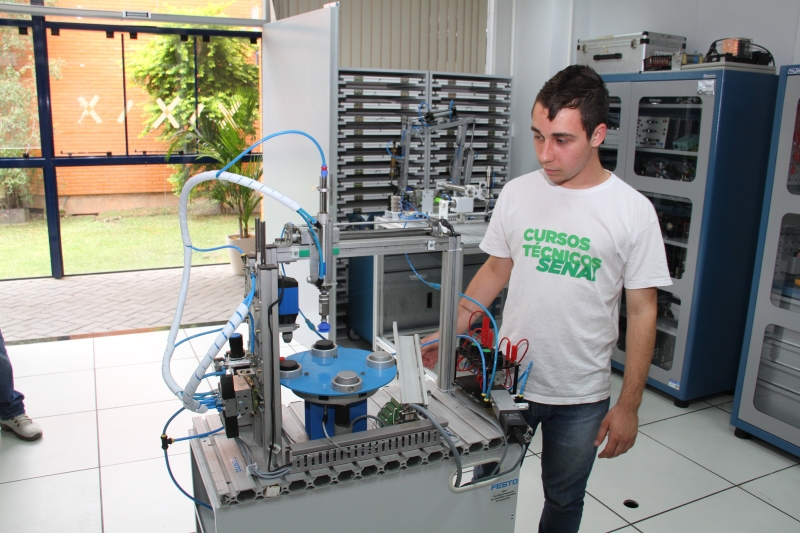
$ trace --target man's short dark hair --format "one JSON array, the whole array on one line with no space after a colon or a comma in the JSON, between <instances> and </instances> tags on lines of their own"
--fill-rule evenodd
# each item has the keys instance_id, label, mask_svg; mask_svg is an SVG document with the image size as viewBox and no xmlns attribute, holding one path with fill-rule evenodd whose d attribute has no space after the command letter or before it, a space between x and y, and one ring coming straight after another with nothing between
<instances>
[{"instance_id":1,"label":"man's short dark hair","mask_svg":"<svg viewBox=\"0 0 800 533\"><path fill-rule=\"evenodd\" d=\"M544 84L536 98L535 103L539 103L548 110L548 119L552 121L562 109L567 108L580 110L582 123L589 139L597 126L601 124L607 124L609 111L609 94L601 77L590 67L583 65L571 65L559 72Z\"/></svg>"}]
</instances>

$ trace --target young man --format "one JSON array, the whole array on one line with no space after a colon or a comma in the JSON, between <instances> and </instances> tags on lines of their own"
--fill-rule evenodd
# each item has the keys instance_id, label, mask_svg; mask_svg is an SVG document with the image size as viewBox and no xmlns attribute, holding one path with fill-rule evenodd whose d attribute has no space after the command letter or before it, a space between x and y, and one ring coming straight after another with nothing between
<instances>
[{"instance_id":1,"label":"young man","mask_svg":"<svg viewBox=\"0 0 800 533\"><path fill-rule=\"evenodd\" d=\"M539 532L575 532L579 530L586 486L598 446L608 438L599 458L614 458L632 447L638 431L638 411L654 347L657 306L656 287L671 285L660 227L653 205L643 196L600 165L598 150L606 134L609 98L602 79L588 66L569 66L547 82L537 96L531 115L534 145L542 170L513 179L503 188L487 232L480 246L490 256L468 287L466 294L488 306L507 283L508 293L500 335L515 343L526 337L531 345L522 363L534 362L523 396L531 405L525 416L534 431L541 424L543 441L542 470L545 500ZM618 320L623 287L625 291L627 323L626 362L622 392L615 406L609 410L611 354L619 335ZM458 308L458 330L466 331L470 315L478 307L464 299ZM422 356L430 367L436 360L438 343L427 347Z\"/></svg>"}]
</instances>

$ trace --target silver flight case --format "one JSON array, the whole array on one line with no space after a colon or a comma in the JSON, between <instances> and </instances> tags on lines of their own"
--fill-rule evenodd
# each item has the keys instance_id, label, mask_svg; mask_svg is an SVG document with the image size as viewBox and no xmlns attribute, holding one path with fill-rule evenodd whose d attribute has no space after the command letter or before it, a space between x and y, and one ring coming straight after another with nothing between
<instances>
[{"instance_id":1,"label":"silver flight case","mask_svg":"<svg viewBox=\"0 0 800 533\"><path fill-rule=\"evenodd\" d=\"M588 39L579 39L577 45L576 64L590 66L597 72L601 74L622 73L637 73L645 70L645 60L652 56L671 56L670 66L672 70L681 70L682 54L685 50L686 44L686 37L644 31L635 33L612 35Z\"/></svg>"}]
</instances>

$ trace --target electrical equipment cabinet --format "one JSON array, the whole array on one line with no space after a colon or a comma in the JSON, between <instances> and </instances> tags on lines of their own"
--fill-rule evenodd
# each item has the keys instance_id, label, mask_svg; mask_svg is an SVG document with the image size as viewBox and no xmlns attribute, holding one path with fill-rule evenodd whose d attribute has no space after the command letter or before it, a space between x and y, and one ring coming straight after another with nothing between
<instances>
[{"instance_id":1,"label":"electrical equipment cabinet","mask_svg":"<svg viewBox=\"0 0 800 533\"><path fill-rule=\"evenodd\" d=\"M746 319L747 307L769 151L769 140L778 76L739 69L719 69L603 76L611 97L609 133L600 150L601 163L649 199L655 207L664 240L672 286L659 288L656 342L647 383L675 397L676 405L686 406L691 399L734 389ZM626 307L623 297L620 312L620 334L611 364L623 370L625 361Z\"/></svg>"},{"instance_id":2,"label":"electrical equipment cabinet","mask_svg":"<svg viewBox=\"0 0 800 533\"><path fill-rule=\"evenodd\" d=\"M780 77L764 206L761 221L755 271L732 417L737 436L755 435L800 457L800 65L782 67Z\"/></svg>"}]
</instances>

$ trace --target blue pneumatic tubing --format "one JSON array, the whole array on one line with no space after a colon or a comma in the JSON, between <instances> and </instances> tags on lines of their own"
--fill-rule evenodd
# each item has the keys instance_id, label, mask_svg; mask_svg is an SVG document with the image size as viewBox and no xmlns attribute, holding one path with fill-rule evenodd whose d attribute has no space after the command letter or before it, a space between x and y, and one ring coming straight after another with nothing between
<instances>
[{"instance_id":1,"label":"blue pneumatic tubing","mask_svg":"<svg viewBox=\"0 0 800 533\"><path fill-rule=\"evenodd\" d=\"M315 145L319 151L323 167L327 166L323 150L319 143L310 135L300 130L285 130L271 134L263 138L252 145L235 158L229 163L216 173L216 177L218 177L225 171L254 149L254 148L272 138L288 134L295 134L303 136L311 140Z\"/></svg>"},{"instance_id":2,"label":"blue pneumatic tubing","mask_svg":"<svg viewBox=\"0 0 800 533\"><path fill-rule=\"evenodd\" d=\"M172 472L169 461L167 450L164 448L164 458L169 475L173 482L180 492L195 503L213 511L211 506L195 498L189 494L179 485ZM162 435L166 436L169 425L184 409L183 406L169 418L163 429Z\"/></svg>"},{"instance_id":3,"label":"blue pneumatic tubing","mask_svg":"<svg viewBox=\"0 0 800 533\"><path fill-rule=\"evenodd\" d=\"M319 276L324 277L326 273L326 264L322 253L321 246L315 231L314 231L313 227L316 222L314 218L303 209L299 209L298 213L306 222L309 227L309 232L313 239L319 255Z\"/></svg>"},{"instance_id":4,"label":"blue pneumatic tubing","mask_svg":"<svg viewBox=\"0 0 800 533\"><path fill-rule=\"evenodd\" d=\"M499 329L493 316L486 307L476 300L460 292L460 296L478 305L483 311L492 321L493 327L495 333L494 338L494 354L493 369L490 383L494 382L495 375L497 367ZM487 386L486 395L487 393L487 399L491 394L491 388Z\"/></svg>"},{"instance_id":5,"label":"blue pneumatic tubing","mask_svg":"<svg viewBox=\"0 0 800 533\"><path fill-rule=\"evenodd\" d=\"M484 358L483 350L479 342L471 336L467 335L457 335L457 338L470 340L477 347L481 357L483 376L483 380L482 391L485 393L487 386L487 381L485 357Z\"/></svg>"},{"instance_id":6,"label":"blue pneumatic tubing","mask_svg":"<svg viewBox=\"0 0 800 533\"><path fill-rule=\"evenodd\" d=\"M255 330L254 318L252 313L248 312L248 316L250 320L248 327L249 331L249 348L251 352L254 352L255 339L254 328Z\"/></svg>"},{"instance_id":7,"label":"blue pneumatic tubing","mask_svg":"<svg viewBox=\"0 0 800 533\"><path fill-rule=\"evenodd\" d=\"M205 332L198 333L181 340L173 345L176 347L183 343L192 339L195 338L209 334L221 332L223 328L219 328L219 329L210 330Z\"/></svg>"},{"instance_id":8,"label":"blue pneumatic tubing","mask_svg":"<svg viewBox=\"0 0 800 533\"><path fill-rule=\"evenodd\" d=\"M198 252L209 252L228 248L232 249L236 249L240 254L244 254L242 249L234 245L222 245L222 246L211 248L204 249L193 247L195 246L190 246L191 249Z\"/></svg>"},{"instance_id":9,"label":"blue pneumatic tubing","mask_svg":"<svg viewBox=\"0 0 800 533\"><path fill-rule=\"evenodd\" d=\"M518 395L522 395L528 379L529 374L533 365L533 361L531 361L520 379L520 383L518 393Z\"/></svg>"},{"instance_id":10,"label":"blue pneumatic tubing","mask_svg":"<svg viewBox=\"0 0 800 533\"><path fill-rule=\"evenodd\" d=\"M498 345L499 329L493 316L488 310L488 309L479 302L468 296L462 293L459 293L460 296L478 305L491 320L493 325L494 333L494 357L492 374L489 383L493 383L496 371L498 352ZM414 273L418 279L430 287L436 290L441 290L441 284L430 282L424 279L416 270L407 254L405 254L408 263ZM488 398L491 394L491 388L487 386L485 393Z\"/></svg>"}]
</instances>

